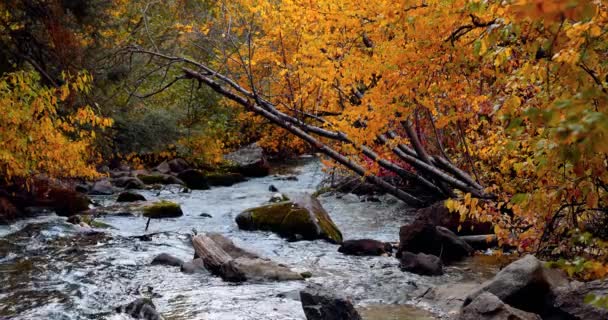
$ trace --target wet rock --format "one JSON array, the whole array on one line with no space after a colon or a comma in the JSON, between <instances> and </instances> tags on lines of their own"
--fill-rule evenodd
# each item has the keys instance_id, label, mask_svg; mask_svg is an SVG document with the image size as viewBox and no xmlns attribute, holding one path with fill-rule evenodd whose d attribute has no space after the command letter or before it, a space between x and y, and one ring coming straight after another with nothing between
<instances>
[{"instance_id":1,"label":"wet rock","mask_svg":"<svg viewBox=\"0 0 608 320\"><path fill-rule=\"evenodd\" d=\"M410 252L402 252L400 259L400 266L401 270L421 275L433 276L442 275L443 273L443 266L440 258L436 256L422 253L415 254Z\"/></svg>"},{"instance_id":2,"label":"wet rock","mask_svg":"<svg viewBox=\"0 0 608 320\"><path fill-rule=\"evenodd\" d=\"M506 304L496 296L488 292L484 292L475 298L470 304L463 308L458 320L541 320L540 316L536 314L526 312L512 307Z\"/></svg>"},{"instance_id":3,"label":"wet rock","mask_svg":"<svg viewBox=\"0 0 608 320\"><path fill-rule=\"evenodd\" d=\"M67 222L72 224L79 225L83 227L91 228L104 228L102 229L112 228L111 226L103 222L95 220L94 216L84 214L82 215L73 215L69 217L68 216Z\"/></svg>"},{"instance_id":4,"label":"wet rock","mask_svg":"<svg viewBox=\"0 0 608 320\"><path fill-rule=\"evenodd\" d=\"M240 229L247 230L262 230L274 232L284 237L294 240L303 239L308 240L323 239L333 243L342 243L342 237L341 233L317 199L307 194L300 194L298 195L290 196L290 201L282 202L263 206L246 210L236 217L236 221Z\"/></svg>"},{"instance_id":5,"label":"wet rock","mask_svg":"<svg viewBox=\"0 0 608 320\"><path fill-rule=\"evenodd\" d=\"M75 190L78 192L83 193L85 194L89 192L91 188L91 184L87 183L81 183L83 184L78 184L75 186Z\"/></svg>"},{"instance_id":6,"label":"wet rock","mask_svg":"<svg viewBox=\"0 0 608 320\"><path fill-rule=\"evenodd\" d=\"M191 190L189 188L185 187L181 189L180 192L181 193L191 193Z\"/></svg>"},{"instance_id":7,"label":"wet rock","mask_svg":"<svg viewBox=\"0 0 608 320\"><path fill-rule=\"evenodd\" d=\"M176 177L171 175L165 174L155 173L151 173L153 174L141 174L137 176L145 185L164 184L178 184L183 185L184 183L183 181Z\"/></svg>"},{"instance_id":8,"label":"wet rock","mask_svg":"<svg viewBox=\"0 0 608 320\"><path fill-rule=\"evenodd\" d=\"M164 161L156 167L155 166L154 170L163 174L167 174L171 173L171 169L167 161Z\"/></svg>"},{"instance_id":9,"label":"wet rock","mask_svg":"<svg viewBox=\"0 0 608 320\"><path fill-rule=\"evenodd\" d=\"M108 180L102 180L95 182L89 192L89 194L94 195L111 195L114 193L114 189L111 182Z\"/></svg>"},{"instance_id":10,"label":"wet rock","mask_svg":"<svg viewBox=\"0 0 608 320\"><path fill-rule=\"evenodd\" d=\"M557 296L553 305L561 314L565 314L574 319L608 319L608 309L595 306L592 302L595 297L604 297L608 296L608 281L604 279L584 283L576 281L567 286L561 286L556 292Z\"/></svg>"},{"instance_id":11,"label":"wet rock","mask_svg":"<svg viewBox=\"0 0 608 320\"><path fill-rule=\"evenodd\" d=\"M0 197L0 224L8 223L16 219L19 215L19 211L15 205L6 197Z\"/></svg>"},{"instance_id":12,"label":"wet rock","mask_svg":"<svg viewBox=\"0 0 608 320\"><path fill-rule=\"evenodd\" d=\"M212 215L211 215L207 213L202 213L198 216L200 217L207 218L212 218Z\"/></svg>"},{"instance_id":13,"label":"wet rock","mask_svg":"<svg viewBox=\"0 0 608 320\"><path fill-rule=\"evenodd\" d=\"M195 259L191 260L193 261L186 262L181 265L180 271L187 274L204 273L208 272L207 271L205 267L203 260L199 258Z\"/></svg>"},{"instance_id":14,"label":"wet rock","mask_svg":"<svg viewBox=\"0 0 608 320\"><path fill-rule=\"evenodd\" d=\"M121 188L130 189L143 189L145 188L145 184L138 178L131 176L123 176L125 177L116 178L111 180L114 185Z\"/></svg>"},{"instance_id":15,"label":"wet rock","mask_svg":"<svg viewBox=\"0 0 608 320\"><path fill-rule=\"evenodd\" d=\"M209 189L209 185L205 176L201 171L193 169L189 169L181 172L176 176L183 181L188 188L195 190L204 190Z\"/></svg>"},{"instance_id":16,"label":"wet rock","mask_svg":"<svg viewBox=\"0 0 608 320\"><path fill-rule=\"evenodd\" d=\"M172 202L163 200L159 202L143 207L143 216L154 219L168 218L172 218L179 217L183 215L180 205Z\"/></svg>"},{"instance_id":17,"label":"wet rock","mask_svg":"<svg viewBox=\"0 0 608 320\"><path fill-rule=\"evenodd\" d=\"M126 171L118 171L112 170L114 171L110 171L110 178L115 179L129 176L130 174L130 172Z\"/></svg>"},{"instance_id":18,"label":"wet rock","mask_svg":"<svg viewBox=\"0 0 608 320\"><path fill-rule=\"evenodd\" d=\"M286 195L279 193L277 193L273 195L269 200L270 203L276 203L285 201L289 201L289 199Z\"/></svg>"},{"instance_id":19,"label":"wet rock","mask_svg":"<svg viewBox=\"0 0 608 320\"><path fill-rule=\"evenodd\" d=\"M120 193L116 201L119 202L129 202L142 201L146 201L145 197L142 195L134 192L126 191L121 193Z\"/></svg>"},{"instance_id":20,"label":"wet rock","mask_svg":"<svg viewBox=\"0 0 608 320\"><path fill-rule=\"evenodd\" d=\"M277 189L274 185L270 185L269 187L269 191L272 192L277 192L279 191L278 188Z\"/></svg>"},{"instance_id":21,"label":"wet rock","mask_svg":"<svg viewBox=\"0 0 608 320\"><path fill-rule=\"evenodd\" d=\"M156 265L175 266L180 266L185 263L182 260L171 255L166 253L162 253L153 258L152 262L151 260L151 265Z\"/></svg>"},{"instance_id":22,"label":"wet rock","mask_svg":"<svg viewBox=\"0 0 608 320\"><path fill-rule=\"evenodd\" d=\"M242 174L238 173L213 173L206 176L207 181L210 186L231 186L237 183L242 182L246 180Z\"/></svg>"},{"instance_id":23,"label":"wet rock","mask_svg":"<svg viewBox=\"0 0 608 320\"><path fill-rule=\"evenodd\" d=\"M314 275L309 271L306 271L299 274L305 279L310 278Z\"/></svg>"},{"instance_id":24,"label":"wet rock","mask_svg":"<svg viewBox=\"0 0 608 320\"><path fill-rule=\"evenodd\" d=\"M47 201L56 213L57 215L64 216L70 216L74 214L88 210L91 200L85 195L69 188L59 187L54 187L49 190L47 197Z\"/></svg>"},{"instance_id":25,"label":"wet rock","mask_svg":"<svg viewBox=\"0 0 608 320\"><path fill-rule=\"evenodd\" d=\"M257 177L267 176L270 171L270 166L263 153L263 149L256 144L258 143L254 143L249 145L227 155L224 158L235 165L236 169L244 176Z\"/></svg>"},{"instance_id":26,"label":"wet rock","mask_svg":"<svg viewBox=\"0 0 608 320\"><path fill-rule=\"evenodd\" d=\"M122 306L116 308L116 312L121 313L125 313L136 319L147 320L162 320L162 318L156 310L155 306L151 300L146 298L140 298L126 305Z\"/></svg>"},{"instance_id":27,"label":"wet rock","mask_svg":"<svg viewBox=\"0 0 608 320\"><path fill-rule=\"evenodd\" d=\"M314 286L306 289L300 292L300 298L305 315L307 320L361 320L361 318L351 302L345 298L340 296L333 292Z\"/></svg>"},{"instance_id":28,"label":"wet rock","mask_svg":"<svg viewBox=\"0 0 608 320\"><path fill-rule=\"evenodd\" d=\"M468 219L462 222L460 220L460 216L458 213L450 212L445 206L443 202L438 202L430 206L417 210L414 220L420 222L437 226L442 226L459 235L480 235L493 234L494 228L492 224L487 222L479 222Z\"/></svg>"},{"instance_id":29,"label":"wet rock","mask_svg":"<svg viewBox=\"0 0 608 320\"><path fill-rule=\"evenodd\" d=\"M467 296L464 302L464 306L468 305L480 295L485 292L491 293L509 305L522 310L543 315L561 313L553 307L554 292L559 287L567 284L567 280L556 270L552 270L544 268L543 263L532 255L528 255L510 264L503 269L492 279L481 285L478 289Z\"/></svg>"},{"instance_id":30,"label":"wet rock","mask_svg":"<svg viewBox=\"0 0 608 320\"><path fill-rule=\"evenodd\" d=\"M190 169L190 164L189 166L188 162L181 158L174 158L176 159L169 160L167 163L169 167L171 172L176 173L176 174L186 170Z\"/></svg>"},{"instance_id":31,"label":"wet rock","mask_svg":"<svg viewBox=\"0 0 608 320\"><path fill-rule=\"evenodd\" d=\"M458 261L473 254L473 248L455 234L446 228L426 223L420 220L417 220L412 223L401 227L400 232L400 244L397 256L399 257L402 252L408 251L414 253L424 253L434 255L440 257L443 262L447 264L451 262Z\"/></svg>"},{"instance_id":32,"label":"wet rock","mask_svg":"<svg viewBox=\"0 0 608 320\"><path fill-rule=\"evenodd\" d=\"M392 255L392 244L370 239L358 239L356 240L345 240L342 244L338 249L338 251L346 255L369 256L379 256L385 254Z\"/></svg>"}]
</instances>

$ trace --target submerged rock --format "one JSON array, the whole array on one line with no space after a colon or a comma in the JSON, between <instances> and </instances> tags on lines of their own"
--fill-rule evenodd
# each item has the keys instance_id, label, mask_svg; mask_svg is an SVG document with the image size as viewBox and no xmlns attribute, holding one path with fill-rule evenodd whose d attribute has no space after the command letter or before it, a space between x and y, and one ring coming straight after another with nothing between
<instances>
[{"instance_id":1,"label":"submerged rock","mask_svg":"<svg viewBox=\"0 0 608 320\"><path fill-rule=\"evenodd\" d=\"M209 189L209 185L207 181L206 176L201 171L193 169L190 169L183 171L176 176L183 181L188 188L195 190L204 190Z\"/></svg>"},{"instance_id":2,"label":"submerged rock","mask_svg":"<svg viewBox=\"0 0 608 320\"><path fill-rule=\"evenodd\" d=\"M342 243L342 235L340 231L317 199L307 194L299 194L301 195L291 196L291 201L282 202L263 206L246 210L236 217L236 221L240 229L247 230L262 230L274 232L284 237L296 240L300 239L310 240L323 239L333 243Z\"/></svg>"},{"instance_id":3,"label":"submerged rock","mask_svg":"<svg viewBox=\"0 0 608 320\"><path fill-rule=\"evenodd\" d=\"M463 308L458 320L541 320L540 316L536 314L526 312L512 307L506 304L496 296L488 292L484 292L478 296L468 305Z\"/></svg>"},{"instance_id":4,"label":"submerged rock","mask_svg":"<svg viewBox=\"0 0 608 320\"><path fill-rule=\"evenodd\" d=\"M122 306L116 308L116 312L121 313L125 313L136 319L147 320L162 320L162 318L156 310L155 306L151 300L146 298L140 298L126 305Z\"/></svg>"},{"instance_id":5,"label":"submerged rock","mask_svg":"<svg viewBox=\"0 0 608 320\"><path fill-rule=\"evenodd\" d=\"M171 255L166 253L162 253L153 258L152 262L151 260L151 265L157 265L176 266L180 266L185 263L182 260Z\"/></svg>"},{"instance_id":6,"label":"submerged rock","mask_svg":"<svg viewBox=\"0 0 608 320\"><path fill-rule=\"evenodd\" d=\"M180 268L180 271L187 274L204 273L208 272L207 271L205 267L203 260L199 258L196 258L191 261L183 263Z\"/></svg>"},{"instance_id":7,"label":"submerged rock","mask_svg":"<svg viewBox=\"0 0 608 320\"><path fill-rule=\"evenodd\" d=\"M253 143L227 155L224 158L233 164L242 175L252 177L258 177L267 176L270 171L270 166L263 153L263 149L256 144L258 143Z\"/></svg>"},{"instance_id":8,"label":"submerged rock","mask_svg":"<svg viewBox=\"0 0 608 320\"><path fill-rule=\"evenodd\" d=\"M121 193L120 193L116 201L119 202L129 202L142 201L146 201L145 197L143 195L133 192L126 191Z\"/></svg>"},{"instance_id":9,"label":"submerged rock","mask_svg":"<svg viewBox=\"0 0 608 320\"><path fill-rule=\"evenodd\" d=\"M180 205L169 201L164 200L159 202L143 207L143 216L154 219L169 218L179 217L183 215Z\"/></svg>"},{"instance_id":10,"label":"submerged rock","mask_svg":"<svg viewBox=\"0 0 608 320\"><path fill-rule=\"evenodd\" d=\"M401 270L421 275L433 276L442 275L443 273L443 265L440 258L436 256L422 253L415 254L410 252L402 252L400 260L400 266Z\"/></svg>"},{"instance_id":11,"label":"submerged rock","mask_svg":"<svg viewBox=\"0 0 608 320\"><path fill-rule=\"evenodd\" d=\"M379 256L384 254L391 255L392 253L392 244L370 239L358 239L356 240L345 240L342 244L338 249L338 251L346 255L369 256Z\"/></svg>"},{"instance_id":12,"label":"submerged rock","mask_svg":"<svg viewBox=\"0 0 608 320\"><path fill-rule=\"evenodd\" d=\"M310 287L300 292L300 298L305 315L307 320L361 320L361 317L355 309L352 303L347 299L325 289L316 286L314 287Z\"/></svg>"}]
</instances>

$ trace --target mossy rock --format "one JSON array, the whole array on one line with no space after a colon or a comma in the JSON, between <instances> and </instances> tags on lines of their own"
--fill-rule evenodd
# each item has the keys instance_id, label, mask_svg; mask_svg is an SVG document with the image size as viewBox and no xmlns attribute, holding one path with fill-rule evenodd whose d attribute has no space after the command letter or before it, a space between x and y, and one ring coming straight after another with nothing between
<instances>
[{"instance_id":1,"label":"mossy rock","mask_svg":"<svg viewBox=\"0 0 608 320\"><path fill-rule=\"evenodd\" d=\"M121 193L120 193L116 201L119 202L129 202L142 201L146 201L145 197L142 195L134 192L126 191Z\"/></svg>"},{"instance_id":2,"label":"mossy rock","mask_svg":"<svg viewBox=\"0 0 608 320\"><path fill-rule=\"evenodd\" d=\"M169 218L179 217L183 215L180 205L173 202L163 200L159 202L143 207L143 216L154 219Z\"/></svg>"},{"instance_id":3,"label":"mossy rock","mask_svg":"<svg viewBox=\"0 0 608 320\"><path fill-rule=\"evenodd\" d=\"M317 199L307 194L299 194L301 195L290 196L291 200L267 205L246 210L236 217L236 221L240 229L247 230L262 230L274 232L284 237L295 240L303 239L308 240L323 239L333 243L342 243L342 234Z\"/></svg>"}]
</instances>

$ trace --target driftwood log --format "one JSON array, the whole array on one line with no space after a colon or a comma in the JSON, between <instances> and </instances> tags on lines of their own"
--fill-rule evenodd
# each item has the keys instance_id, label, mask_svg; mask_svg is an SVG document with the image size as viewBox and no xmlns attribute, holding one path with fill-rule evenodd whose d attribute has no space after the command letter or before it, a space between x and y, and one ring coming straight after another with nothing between
<instances>
[{"instance_id":1,"label":"driftwood log","mask_svg":"<svg viewBox=\"0 0 608 320\"><path fill-rule=\"evenodd\" d=\"M459 238L463 240L476 250L483 250L494 247L498 246L498 241L496 235L489 234L487 235L478 235L460 236Z\"/></svg>"},{"instance_id":2,"label":"driftwood log","mask_svg":"<svg viewBox=\"0 0 608 320\"><path fill-rule=\"evenodd\" d=\"M273 280L277 281L300 280L304 279L302 275L296 272L292 271L287 267L276 263L267 259L258 258L253 255L236 253L233 257L222 248L222 244L230 243L233 247L232 241L220 235L214 234L213 238L205 234L201 234L193 237L192 241L196 254L203 262L205 268L215 275L220 276L223 280L232 282ZM245 252L233 250L230 252Z\"/></svg>"}]
</instances>

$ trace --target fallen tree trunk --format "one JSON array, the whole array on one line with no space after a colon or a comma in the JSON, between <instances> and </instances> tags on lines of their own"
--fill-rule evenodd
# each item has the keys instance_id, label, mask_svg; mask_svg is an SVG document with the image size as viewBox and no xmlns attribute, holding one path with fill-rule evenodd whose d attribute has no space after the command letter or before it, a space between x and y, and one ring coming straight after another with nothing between
<instances>
[{"instance_id":1,"label":"fallen tree trunk","mask_svg":"<svg viewBox=\"0 0 608 320\"><path fill-rule=\"evenodd\" d=\"M458 237L463 240L476 250L484 250L489 248L496 247L498 244L497 236L493 234L489 234L485 235L478 235L462 236Z\"/></svg>"},{"instance_id":2,"label":"fallen tree trunk","mask_svg":"<svg viewBox=\"0 0 608 320\"><path fill-rule=\"evenodd\" d=\"M201 259L205 268L215 275L220 276L223 280L233 282L252 281L277 281L304 280L304 277L300 274L291 270L287 267L276 263L270 260L259 258L255 255L235 246L229 239L218 234L211 234L208 236L204 234L193 236L192 242L198 259ZM226 248L230 253L226 251L222 248Z\"/></svg>"},{"instance_id":3,"label":"fallen tree trunk","mask_svg":"<svg viewBox=\"0 0 608 320\"><path fill-rule=\"evenodd\" d=\"M203 261L205 268L215 275L220 276L223 280L233 282L240 282L246 280L245 275L232 264L232 257L225 252L218 244L209 237L203 234L193 237L192 242L197 256Z\"/></svg>"},{"instance_id":4,"label":"fallen tree trunk","mask_svg":"<svg viewBox=\"0 0 608 320\"><path fill-rule=\"evenodd\" d=\"M198 71L182 66L183 75L175 79L193 79L199 81L226 98L242 106L247 110L265 118L307 142L330 158L362 177L369 182L378 186L399 199L414 207L423 207L452 195L452 189L458 189L470 193L475 197L482 198L491 198L476 181L463 171L455 167L450 162L438 160L427 153L410 128L408 136L416 151L404 145L392 148L393 152L417 170L408 170L394 162L380 157L369 146L356 144L345 133L315 126L305 122L299 117L289 115L277 109L275 105L264 98L254 89L250 91L233 80L215 71L206 65L184 57L171 56L157 52L146 50L136 47L131 47L126 52L144 54L181 64L197 67ZM401 185L390 183L368 171L364 166L328 144L324 143L312 135L332 140L338 143L352 145L364 155L374 161L381 167L398 175L404 181L410 181L421 185L429 190L433 191L433 199L427 202L405 191ZM323 118L315 117L321 121L326 122Z\"/></svg>"}]
</instances>

